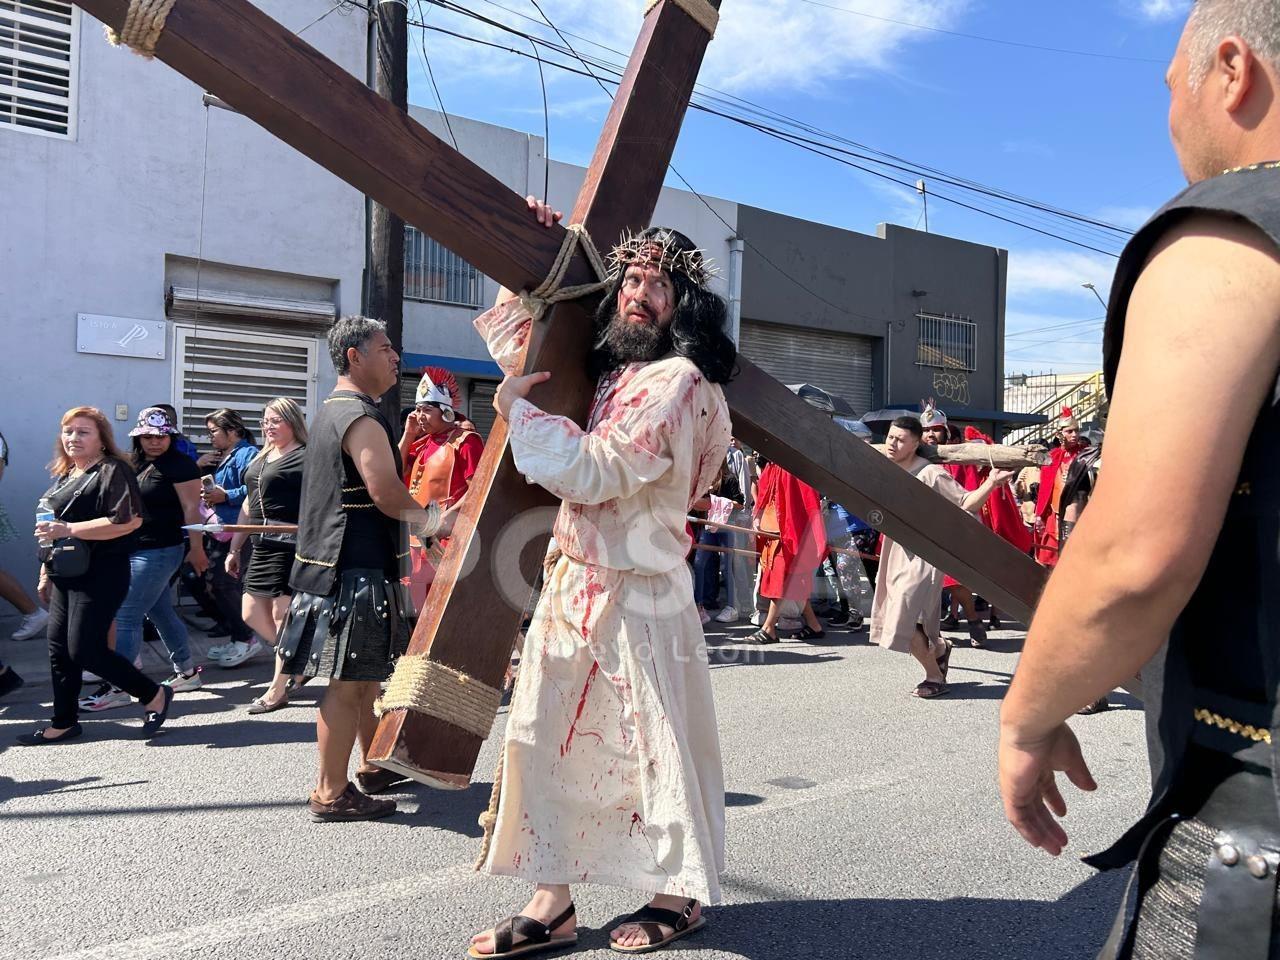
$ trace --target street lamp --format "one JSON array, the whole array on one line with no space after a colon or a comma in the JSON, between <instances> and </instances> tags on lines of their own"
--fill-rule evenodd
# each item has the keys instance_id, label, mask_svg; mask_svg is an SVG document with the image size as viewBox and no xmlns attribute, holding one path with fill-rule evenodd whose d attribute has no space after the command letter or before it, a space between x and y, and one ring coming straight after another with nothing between
<instances>
[{"instance_id":1,"label":"street lamp","mask_svg":"<svg viewBox=\"0 0 1280 960\"><path fill-rule=\"evenodd\" d=\"M1108 309L1108 305L1103 299L1097 290L1094 284L1090 282L1085 282L1081 284L1082 287L1091 291L1099 301L1102 306L1104 311Z\"/></svg>"}]
</instances>

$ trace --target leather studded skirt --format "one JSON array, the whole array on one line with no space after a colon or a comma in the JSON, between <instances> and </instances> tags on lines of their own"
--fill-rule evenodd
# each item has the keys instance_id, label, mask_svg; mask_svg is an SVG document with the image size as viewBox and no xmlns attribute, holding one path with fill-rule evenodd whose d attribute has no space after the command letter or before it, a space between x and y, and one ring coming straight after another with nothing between
<instances>
[{"instance_id":1,"label":"leather studded skirt","mask_svg":"<svg viewBox=\"0 0 1280 960\"><path fill-rule=\"evenodd\" d=\"M1131 832L1144 831L1127 899L1100 960L1280 960L1280 913L1276 880L1280 864L1280 816L1270 766L1270 746L1199 720L1174 790ZM1230 702L1222 715L1264 727L1270 708Z\"/></svg>"},{"instance_id":2,"label":"leather studded skirt","mask_svg":"<svg viewBox=\"0 0 1280 960\"><path fill-rule=\"evenodd\" d=\"M282 672L310 677L319 676L345 680L384 681L390 676L396 659L407 650L410 631L404 587L400 582L387 580L381 570L354 569L341 572L333 592L326 596L295 592L280 633L279 655L284 661Z\"/></svg>"}]
</instances>

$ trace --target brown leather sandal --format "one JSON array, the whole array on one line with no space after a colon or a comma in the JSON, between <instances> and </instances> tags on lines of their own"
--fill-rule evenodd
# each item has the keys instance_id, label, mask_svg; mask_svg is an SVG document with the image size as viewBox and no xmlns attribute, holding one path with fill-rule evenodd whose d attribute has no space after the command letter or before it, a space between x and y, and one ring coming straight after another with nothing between
<instances>
[{"instance_id":1,"label":"brown leather sandal","mask_svg":"<svg viewBox=\"0 0 1280 960\"><path fill-rule=\"evenodd\" d=\"M926 680L920 683L913 692L913 696L922 699L934 699L945 695L951 692L950 687L944 683Z\"/></svg>"},{"instance_id":2,"label":"brown leather sandal","mask_svg":"<svg viewBox=\"0 0 1280 960\"><path fill-rule=\"evenodd\" d=\"M680 912L650 906L646 906L631 914L620 922L617 926L636 925L649 939L648 943L635 946L623 946L611 940L610 948L617 952L632 954L648 953L665 947L673 942L706 926L706 919L700 914L696 920L692 919L692 912L697 900L689 900ZM663 934L662 927L670 928L672 932L668 935Z\"/></svg>"},{"instance_id":3,"label":"brown leather sandal","mask_svg":"<svg viewBox=\"0 0 1280 960\"><path fill-rule=\"evenodd\" d=\"M547 924L524 915L511 916L497 923L493 928L495 953L480 953L474 945L468 949L468 956L480 960L502 960L560 949L577 944L578 939L576 925L572 933L556 935L552 932L575 915L575 906L571 902L567 909ZM519 944L514 943L517 935L523 939Z\"/></svg>"},{"instance_id":4,"label":"brown leather sandal","mask_svg":"<svg viewBox=\"0 0 1280 960\"><path fill-rule=\"evenodd\" d=\"M394 801L370 797L356 789L353 784L348 783L342 794L335 800L327 803L319 800L314 793L310 797L308 807L312 821L317 822L344 822L379 819L396 813L396 805Z\"/></svg>"}]
</instances>

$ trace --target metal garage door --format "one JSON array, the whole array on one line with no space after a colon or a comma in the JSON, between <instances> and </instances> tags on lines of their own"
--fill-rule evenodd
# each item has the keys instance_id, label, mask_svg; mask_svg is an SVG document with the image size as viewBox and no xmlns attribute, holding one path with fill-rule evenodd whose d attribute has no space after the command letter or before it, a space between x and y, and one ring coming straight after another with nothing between
<instances>
[{"instance_id":1,"label":"metal garage door","mask_svg":"<svg viewBox=\"0 0 1280 960\"><path fill-rule=\"evenodd\" d=\"M872 408L873 338L842 334L744 319L741 323L740 352L784 384L808 383L845 398L859 416Z\"/></svg>"},{"instance_id":2,"label":"metal garage door","mask_svg":"<svg viewBox=\"0 0 1280 960\"><path fill-rule=\"evenodd\" d=\"M492 402L500 381L494 380L482 380L476 379L471 381L469 391L469 417L476 427L481 436L487 438L496 417Z\"/></svg>"}]
</instances>

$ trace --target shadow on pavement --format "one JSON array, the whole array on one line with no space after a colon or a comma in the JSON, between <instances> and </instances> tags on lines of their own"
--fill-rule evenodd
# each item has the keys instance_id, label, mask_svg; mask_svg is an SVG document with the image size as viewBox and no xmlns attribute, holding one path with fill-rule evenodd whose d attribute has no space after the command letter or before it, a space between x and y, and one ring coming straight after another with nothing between
<instances>
[{"instance_id":1,"label":"shadow on pavement","mask_svg":"<svg viewBox=\"0 0 1280 960\"><path fill-rule=\"evenodd\" d=\"M1095 875L1056 902L967 898L947 900L903 899L783 900L713 907L707 911L708 927L666 948L668 954L703 951L755 960L794 960L799 957L839 960L982 960L1081 960L1095 956L1104 941L1122 894L1124 875ZM592 930L580 929L580 949L607 948L609 932L622 917Z\"/></svg>"}]
</instances>

